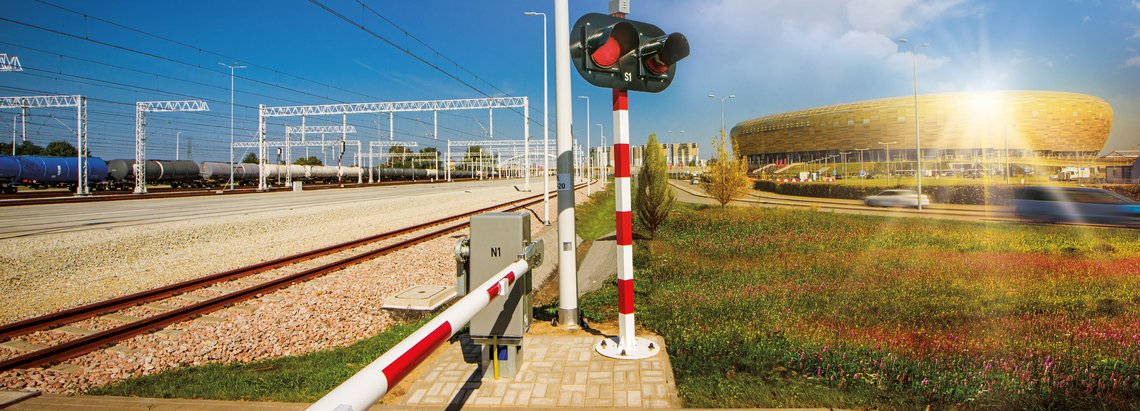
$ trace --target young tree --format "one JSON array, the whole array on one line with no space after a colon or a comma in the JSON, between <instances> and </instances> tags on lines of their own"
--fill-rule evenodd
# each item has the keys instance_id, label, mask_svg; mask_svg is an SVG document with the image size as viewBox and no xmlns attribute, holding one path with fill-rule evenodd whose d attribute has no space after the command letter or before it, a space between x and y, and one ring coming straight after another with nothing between
<instances>
[{"instance_id":1,"label":"young tree","mask_svg":"<svg viewBox=\"0 0 1140 411\"><path fill-rule=\"evenodd\" d=\"M389 168L411 168L411 160L407 155L415 151L403 146L392 146L389 150L390 157L388 161Z\"/></svg>"},{"instance_id":2,"label":"young tree","mask_svg":"<svg viewBox=\"0 0 1140 411\"><path fill-rule=\"evenodd\" d=\"M722 131L719 141L713 141L717 156L714 161L710 161L708 171L702 185L706 192L719 202L722 207L728 203L743 196L747 192L749 181L746 175L746 163L734 155L730 155L726 148L725 136Z\"/></svg>"},{"instance_id":3,"label":"young tree","mask_svg":"<svg viewBox=\"0 0 1140 411\"><path fill-rule=\"evenodd\" d=\"M660 225L664 223L672 209L675 198L667 182L667 172L664 156L655 134L651 134L643 152L643 164L638 176L636 194L634 198L634 207L639 224L649 230L651 239L655 237L655 233Z\"/></svg>"},{"instance_id":4,"label":"young tree","mask_svg":"<svg viewBox=\"0 0 1140 411\"><path fill-rule=\"evenodd\" d=\"M70 157L78 155L78 150L68 142L60 140L61 141L54 141L49 143L43 151L43 155L50 156L63 156Z\"/></svg>"},{"instance_id":5,"label":"young tree","mask_svg":"<svg viewBox=\"0 0 1140 411\"><path fill-rule=\"evenodd\" d=\"M258 158L256 154L251 152L245 155L241 161L241 163L258 163Z\"/></svg>"},{"instance_id":6,"label":"young tree","mask_svg":"<svg viewBox=\"0 0 1140 411\"><path fill-rule=\"evenodd\" d=\"M323 165L322 161L318 158L314 156L305 157L299 158L295 161L295 164L300 165L315 166L319 166Z\"/></svg>"},{"instance_id":7,"label":"young tree","mask_svg":"<svg viewBox=\"0 0 1140 411\"><path fill-rule=\"evenodd\" d=\"M22 141L16 148L16 155L25 155L34 156L43 155L43 148L35 144L30 141Z\"/></svg>"}]
</instances>

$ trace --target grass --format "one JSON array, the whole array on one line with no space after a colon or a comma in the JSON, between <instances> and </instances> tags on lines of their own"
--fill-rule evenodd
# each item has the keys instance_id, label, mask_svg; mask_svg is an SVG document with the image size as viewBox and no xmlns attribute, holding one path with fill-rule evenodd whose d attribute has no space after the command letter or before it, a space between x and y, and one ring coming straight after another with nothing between
<instances>
[{"instance_id":1,"label":"grass","mask_svg":"<svg viewBox=\"0 0 1140 411\"><path fill-rule=\"evenodd\" d=\"M638 323L665 335L683 400L692 407L818 407L916 409L926 407L968 409L1140 409L1140 233L1134 230L1019 225L841 215L800 210L682 206L659 232L658 240L636 243ZM612 321L616 289L611 285L581 298L581 308L590 321Z\"/></svg>"},{"instance_id":2,"label":"grass","mask_svg":"<svg viewBox=\"0 0 1140 411\"><path fill-rule=\"evenodd\" d=\"M575 216L576 233L586 241L591 241L615 231L616 220L614 216L615 204L614 186L612 178L607 184L604 191L593 191L589 201L576 206Z\"/></svg>"},{"instance_id":3,"label":"grass","mask_svg":"<svg viewBox=\"0 0 1140 411\"><path fill-rule=\"evenodd\" d=\"M296 356L284 357L243 364L210 364L175 369L157 374L131 378L105 386L90 389L86 394L99 395L138 396L142 397L297 402L314 402L428 321L424 320L417 323L396 325L378 335L358 342L350 346Z\"/></svg>"}]
</instances>

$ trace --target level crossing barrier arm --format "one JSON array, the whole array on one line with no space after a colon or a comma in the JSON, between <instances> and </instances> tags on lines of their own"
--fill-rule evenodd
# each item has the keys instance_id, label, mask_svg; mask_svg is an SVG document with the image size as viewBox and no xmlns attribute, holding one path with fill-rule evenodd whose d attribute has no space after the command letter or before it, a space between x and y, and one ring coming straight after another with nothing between
<instances>
[{"instance_id":1,"label":"level crossing barrier arm","mask_svg":"<svg viewBox=\"0 0 1140 411\"><path fill-rule=\"evenodd\" d=\"M309 407L306 411L364 411L377 401L436 349L449 339L498 296L505 296L520 277L542 263L543 242L539 240L530 244L517 260L480 285L435 318L406 338Z\"/></svg>"}]
</instances>

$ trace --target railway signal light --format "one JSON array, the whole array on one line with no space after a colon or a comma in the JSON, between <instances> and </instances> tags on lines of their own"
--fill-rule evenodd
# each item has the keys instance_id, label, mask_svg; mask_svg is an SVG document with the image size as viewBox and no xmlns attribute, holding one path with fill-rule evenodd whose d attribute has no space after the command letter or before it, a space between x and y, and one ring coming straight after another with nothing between
<instances>
[{"instance_id":1,"label":"railway signal light","mask_svg":"<svg viewBox=\"0 0 1140 411\"><path fill-rule=\"evenodd\" d=\"M580 18L575 24L570 37L570 47L571 57L579 74L587 81L598 87L649 92L659 92L668 87L675 75L677 62L689 55L688 40L680 33L667 34L655 25L593 12Z\"/></svg>"}]
</instances>

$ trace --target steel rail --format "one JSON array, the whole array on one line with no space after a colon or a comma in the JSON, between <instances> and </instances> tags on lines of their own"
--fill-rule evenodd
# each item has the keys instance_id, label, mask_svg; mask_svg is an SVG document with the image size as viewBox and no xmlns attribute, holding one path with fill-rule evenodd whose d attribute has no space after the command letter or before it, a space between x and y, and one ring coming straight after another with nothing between
<instances>
[{"instance_id":1,"label":"steel rail","mask_svg":"<svg viewBox=\"0 0 1140 411\"><path fill-rule=\"evenodd\" d=\"M251 265L131 294L18 321L0 326L0 340L4 340L36 331L55 327L142 304L167 298L206 287L217 283L234 280L285 266L310 260L338 252L403 235L477 214L534 200L541 195L536 195L513 201L506 204L500 204L382 233L375 235Z\"/></svg>"},{"instance_id":2,"label":"steel rail","mask_svg":"<svg viewBox=\"0 0 1140 411\"><path fill-rule=\"evenodd\" d=\"M255 285L217 297L182 307L121 326L99 332L50 347L0 361L0 372L16 368L28 368L58 362L91 352L107 345L195 317L271 292L374 258L388 254L465 228L469 223L465 222L441 228L389 245ZM503 205L498 205L447 218L451 220L504 207L514 211L541 202L540 196L532 196ZM82 315L86 318L110 311L95 308L96 314L82 313L86 306L64 311L74 315ZM278 264L284 265L283 261L294 257L291 256L249 267ZM303 254L319 252L350 244L344 243ZM415 226L420 229L440 223L430 222ZM135 299L128 307L152 300ZM175 289L184 283L180 283L155 290ZM166 298L178 292L162 291L167 296L154 299ZM229 278L234 279L254 274L250 272ZM255 268L259 273L272 268ZM202 278L211 278L239 270ZM226 280L216 279L209 284ZM413 230L402 229L403 234ZM124 303L111 303L117 306ZM119 298L125 299L134 295Z\"/></svg>"}]
</instances>

